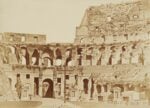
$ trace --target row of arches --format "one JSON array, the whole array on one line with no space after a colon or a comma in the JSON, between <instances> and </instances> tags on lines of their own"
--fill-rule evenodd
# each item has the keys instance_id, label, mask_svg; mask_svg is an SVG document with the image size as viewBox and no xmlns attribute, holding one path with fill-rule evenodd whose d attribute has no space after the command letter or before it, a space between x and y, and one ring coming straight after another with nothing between
<instances>
[{"instance_id":1,"label":"row of arches","mask_svg":"<svg viewBox=\"0 0 150 108\"><path fill-rule=\"evenodd\" d=\"M62 55L62 52L60 48L57 48L55 51L55 52L51 49L50 48L46 48L42 50L35 49L32 51L26 47L21 47L20 50L17 50L17 48L12 46L9 46L10 50L9 54L14 56L17 60L19 64L20 63L24 65L40 65L44 66L49 67L55 64L55 65L59 66L62 65L64 57L64 55ZM66 61L64 61L66 65L71 65L72 55L72 49L70 48L71 49L66 49L65 53L65 57Z\"/></svg>"},{"instance_id":2,"label":"row of arches","mask_svg":"<svg viewBox=\"0 0 150 108\"><path fill-rule=\"evenodd\" d=\"M88 65L105 65L122 64L130 64L139 63L144 64L150 62L145 58L148 58L147 54L148 55L150 53L149 49L150 49L149 45L145 46L136 44L131 44L133 45L113 46L110 47L106 46L102 46L99 48L94 48L94 47L83 49L85 48L78 48L77 53L79 56L78 61L78 65L82 65L83 60L86 60L86 63L88 63Z\"/></svg>"},{"instance_id":3,"label":"row of arches","mask_svg":"<svg viewBox=\"0 0 150 108\"><path fill-rule=\"evenodd\" d=\"M37 48L31 50L30 48L24 47L17 48L14 46L9 46L9 51L5 52L6 60L9 64L9 62L13 64L20 64L18 63L25 65L37 65L49 67L53 65L59 66L62 65L66 65L70 66L77 65L104 65L123 64L138 63L142 63L144 64L146 60L148 62L149 59L145 59L149 56L147 56L150 52L149 53L150 46L142 43L136 43L132 44L119 46L115 45L109 46L103 46L105 45L99 46L93 46L81 47L77 46L75 49L69 48L67 49L66 47L65 51L59 48L56 48L55 52L53 49L49 48L43 48L42 50L36 49ZM82 62L86 60L86 64L85 62Z\"/></svg>"}]
</instances>

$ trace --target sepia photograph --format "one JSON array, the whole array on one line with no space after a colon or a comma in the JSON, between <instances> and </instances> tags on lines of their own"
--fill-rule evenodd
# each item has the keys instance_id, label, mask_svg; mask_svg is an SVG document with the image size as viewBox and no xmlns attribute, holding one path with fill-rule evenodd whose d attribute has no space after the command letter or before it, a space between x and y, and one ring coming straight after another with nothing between
<instances>
[{"instance_id":1,"label":"sepia photograph","mask_svg":"<svg viewBox=\"0 0 150 108\"><path fill-rule=\"evenodd\" d=\"M150 0L0 0L0 108L150 108Z\"/></svg>"}]
</instances>

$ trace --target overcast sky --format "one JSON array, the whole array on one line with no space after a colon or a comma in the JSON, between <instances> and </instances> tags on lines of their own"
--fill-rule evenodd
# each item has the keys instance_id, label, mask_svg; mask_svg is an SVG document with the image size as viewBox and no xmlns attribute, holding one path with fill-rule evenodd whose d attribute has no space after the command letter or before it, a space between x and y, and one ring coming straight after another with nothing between
<instances>
[{"instance_id":1,"label":"overcast sky","mask_svg":"<svg viewBox=\"0 0 150 108\"><path fill-rule=\"evenodd\" d=\"M27 33L46 34L47 36L47 41L50 42L73 42L73 41L75 37L75 32L76 26L80 25L82 19L86 8L90 7L88 6L98 5L108 3L111 1L116 2L134 1L132 0L0 0L0 32L12 32Z\"/></svg>"}]
</instances>

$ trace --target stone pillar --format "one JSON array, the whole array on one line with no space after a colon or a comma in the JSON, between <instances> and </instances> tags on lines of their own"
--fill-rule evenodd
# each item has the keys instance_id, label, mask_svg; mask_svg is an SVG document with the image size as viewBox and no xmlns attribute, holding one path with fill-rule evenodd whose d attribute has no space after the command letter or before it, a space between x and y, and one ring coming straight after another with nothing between
<instances>
[{"instance_id":1,"label":"stone pillar","mask_svg":"<svg viewBox=\"0 0 150 108\"><path fill-rule=\"evenodd\" d=\"M92 84L91 79L89 79L88 86L88 99L91 99L91 90Z\"/></svg>"},{"instance_id":2,"label":"stone pillar","mask_svg":"<svg viewBox=\"0 0 150 108\"><path fill-rule=\"evenodd\" d=\"M104 85L101 85L101 93L104 93L105 92L104 87Z\"/></svg>"},{"instance_id":3,"label":"stone pillar","mask_svg":"<svg viewBox=\"0 0 150 108\"><path fill-rule=\"evenodd\" d=\"M126 84L123 85L124 89L124 92L128 91L128 88Z\"/></svg>"},{"instance_id":4,"label":"stone pillar","mask_svg":"<svg viewBox=\"0 0 150 108\"><path fill-rule=\"evenodd\" d=\"M107 84L107 92L110 92L111 88L111 85L109 84Z\"/></svg>"},{"instance_id":5,"label":"stone pillar","mask_svg":"<svg viewBox=\"0 0 150 108\"><path fill-rule=\"evenodd\" d=\"M62 75L62 76L61 80L62 78L61 85L61 96L64 97L64 75Z\"/></svg>"},{"instance_id":6,"label":"stone pillar","mask_svg":"<svg viewBox=\"0 0 150 108\"><path fill-rule=\"evenodd\" d=\"M132 52L131 63L139 63L139 60L138 62L139 58L139 54L138 49L133 49Z\"/></svg>"},{"instance_id":7,"label":"stone pillar","mask_svg":"<svg viewBox=\"0 0 150 108\"><path fill-rule=\"evenodd\" d=\"M94 83L93 85L94 87L93 97L97 102L98 100L98 95L97 88L97 84Z\"/></svg>"}]
</instances>

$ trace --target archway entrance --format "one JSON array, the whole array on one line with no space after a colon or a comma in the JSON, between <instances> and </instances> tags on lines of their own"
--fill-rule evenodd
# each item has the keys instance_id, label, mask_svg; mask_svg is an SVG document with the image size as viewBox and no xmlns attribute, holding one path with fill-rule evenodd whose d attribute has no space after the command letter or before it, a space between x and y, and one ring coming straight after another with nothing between
<instances>
[{"instance_id":1,"label":"archway entrance","mask_svg":"<svg viewBox=\"0 0 150 108\"><path fill-rule=\"evenodd\" d=\"M95 87L97 88L97 92L100 93L101 93L101 85L99 84Z\"/></svg>"},{"instance_id":2,"label":"archway entrance","mask_svg":"<svg viewBox=\"0 0 150 108\"><path fill-rule=\"evenodd\" d=\"M43 97L48 98L53 98L53 81L50 79L45 79L43 82L43 88L42 93L43 91Z\"/></svg>"},{"instance_id":3,"label":"archway entrance","mask_svg":"<svg viewBox=\"0 0 150 108\"><path fill-rule=\"evenodd\" d=\"M88 94L88 84L89 80L88 79L84 79L83 82L84 93L87 94Z\"/></svg>"}]
</instances>

